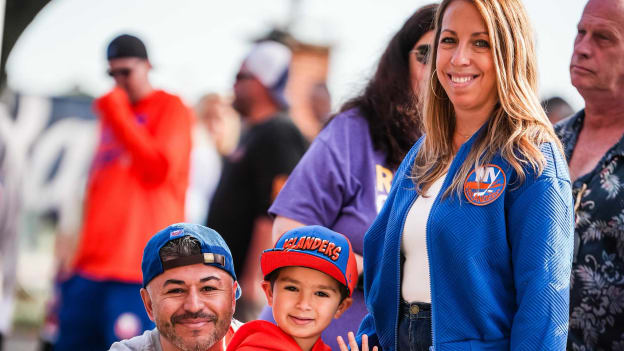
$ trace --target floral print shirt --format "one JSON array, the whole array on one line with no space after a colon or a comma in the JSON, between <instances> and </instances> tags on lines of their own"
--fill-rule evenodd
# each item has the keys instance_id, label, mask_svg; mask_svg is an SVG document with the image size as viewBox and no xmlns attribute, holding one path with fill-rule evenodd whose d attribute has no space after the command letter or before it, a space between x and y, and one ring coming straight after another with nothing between
<instances>
[{"instance_id":1,"label":"floral print shirt","mask_svg":"<svg viewBox=\"0 0 624 351\"><path fill-rule=\"evenodd\" d=\"M624 137L610 149L591 172L580 177L573 182L573 193L575 200L575 252L571 280L570 313L568 349L572 351L607 350L624 350L624 153ZM584 109L571 117L557 124L555 129L563 144L566 158L570 160L585 118L585 113Z\"/></svg>"}]
</instances>

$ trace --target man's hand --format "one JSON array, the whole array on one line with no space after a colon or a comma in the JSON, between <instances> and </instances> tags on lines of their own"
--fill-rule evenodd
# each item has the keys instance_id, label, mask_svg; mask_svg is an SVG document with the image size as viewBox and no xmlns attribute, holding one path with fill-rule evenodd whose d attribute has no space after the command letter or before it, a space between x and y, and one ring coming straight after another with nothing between
<instances>
[{"instance_id":1,"label":"man's hand","mask_svg":"<svg viewBox=\"0 0 624 351\"><path fill-rule=\"evenodd\" d=\"M120 106L128 106L128 109L131 104L128 96L125 90L117 86L115 86L111 91L96 100L96 106L100 109L113 108L117 108Z\"/></svg>"},{"instance_id":2,"label":"man's hand","mask_svg":"<svg viewBox=\"0 0 624 351\"><path fill-rule=\"evenodd\" d=\"M353 332L348 333L349 346L351 349L351 351L360 351L358 346ZM369 351L368 341L368 337L365 333L362 336L362 347L361 351ZM349 350L342 337L338 335L337 340L341 351L347 351ZM374 346L371 351L378 351L378 346Z\"/></svg>"}]
</instances>

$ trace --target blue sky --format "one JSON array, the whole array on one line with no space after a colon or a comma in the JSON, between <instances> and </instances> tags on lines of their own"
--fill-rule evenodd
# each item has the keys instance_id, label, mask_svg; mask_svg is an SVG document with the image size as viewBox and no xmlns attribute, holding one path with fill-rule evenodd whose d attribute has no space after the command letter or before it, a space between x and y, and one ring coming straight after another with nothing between
<instances>
[{"instance_id":1,"label":"blue sky","mask_svg":"<svg viewBox=\"0 0 624 351\"><path fill-rule=\"evenodd\" d=\"M62 94L76 86L93 95L103 94L113 84L106 74L105 47L110 39L122 32L133 33L145 39L154 67L152 78L155 85L181 95L191 105L201 94L211 91L228 93L242 57L250 47L249 40L265 33L271 25L284 25L291 18L296 18L292 30L297 37L315 43L332 45L329 84L335 106L357 93L370 74L388 40L414 10L430 1L404 0L377 1L373 0L234 0L228 1L192 0L53 0L35 19L19 40L9 58L7 66L10 87L23 93L41 95ZM569 100L575 109L582 108L583 101L570 83L568 69L576 27L586 0L524 0L535 30L540 71L540 92L543 97L558 94Z\"/></svg>"}]
</instances>

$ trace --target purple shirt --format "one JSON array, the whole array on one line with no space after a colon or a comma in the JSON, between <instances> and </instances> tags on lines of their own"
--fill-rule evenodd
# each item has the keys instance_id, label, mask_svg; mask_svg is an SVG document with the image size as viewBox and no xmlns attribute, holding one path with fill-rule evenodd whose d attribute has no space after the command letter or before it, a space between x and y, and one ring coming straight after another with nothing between
<instances>
[{"instance_id":1,"label":"purple shirt","mask_svg":"<svg viewBox=\"0 0 624 351\"><path fill-rule=\"evenodd\" d=\"M343 234L349 238L355 253L362 255L364 235L380 210L389 192L394 171L385 166L385 153L374 150L367 121L356 110L352 109L338 115L321 131L289 177L286 183L270 208L269 213L274 216L278 215L296 220L306 225L321 225ZM333 349L339 349L336 340L336 335L340 335L346 340L347 331L356 332L362 319L367 313L361 290L353 293L353 304L340 319L334 320L322 335L323 341ZM272 320L268 309L259 318Z\"/></svg>"}]
</instances>

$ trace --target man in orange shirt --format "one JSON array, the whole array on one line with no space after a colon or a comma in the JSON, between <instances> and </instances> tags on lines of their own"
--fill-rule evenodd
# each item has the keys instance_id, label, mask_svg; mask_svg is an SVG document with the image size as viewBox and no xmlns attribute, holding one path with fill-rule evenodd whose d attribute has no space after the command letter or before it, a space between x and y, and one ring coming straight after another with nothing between
<instances>
[{"instance_id":1,"label":"man in orange shirt","mask_svg":"<svg viewBox=\"0 0 624 351\"><path fill-rule=\"evenodd\" d=\"M61 285L61 301L59 314L60 332L55 350L106 350L115 341L134 336L154 327L144 312L142 302L138 292L142 282L141 265L142 250L152 234L172 223L183 222L185 196L188 180L192 117L190 111L178 97L153 88L147 77L151 67L145 46L138 37L122 35L113 40L106 49L109 66L108 74L115 79L115 86L110 92L96 100L95 107L101 122L100 141L92 165L87 190L83 226L71 277Z\"/></svg>"}]
</instances>

